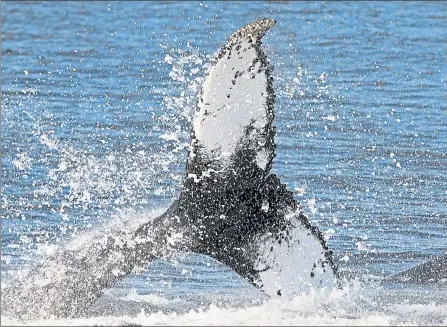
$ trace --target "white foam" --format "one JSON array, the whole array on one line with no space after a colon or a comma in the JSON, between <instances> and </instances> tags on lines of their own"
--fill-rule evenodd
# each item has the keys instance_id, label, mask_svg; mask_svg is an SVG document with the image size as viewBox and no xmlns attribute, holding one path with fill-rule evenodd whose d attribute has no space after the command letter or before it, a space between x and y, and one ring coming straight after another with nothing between
<instances>
[{"instance_id":1,"label":"white foam","mask_svg":"<svg viewBox=\"0 0 447 327\"><path fill-rule=\"evenodd\" d=\"M126 301L141 302L150 303L158 305L163 304L161 305L166 305L168 302L168 300L162 297L158 296L154 294L138 294L134 289L129 292L129 293L119 299Z\"/></svg>"},{"instance_id":2,"label":"white foam","mask_svg":"<svg viewBox=\"0 0 447 327\"><path fill-rule=\"evenodd\" d=\"M223 308L213 304L209 306L192 310L181 314L177 313L147 312L143 310L139 313L134 315L120 315L118 311L115 316L98 316L86 318L66 319L59 319L55 318L24 321L2 316L2 324L6 325L53 326L74 326L101 325L120 326L133 324L142 326L157 325L314 325L375 326L402 326L427 324L447 326L447 305L438 303L414 304L402 304L402 301L383 297L382 302L377 302L374 296L380 295L376 289L365 289L358 283L354 283L342 290L336 290L324 293L315 292L308 294L302 294L286 299L269 299L260 306ZM147 301L153 303L165 303L167 300L154 296L129 296L128 300L137 301Z\"/></svg>"},{"instance_id":3,"label":"white foam","mask_svg":"<svg viewBox=\"0 0 447 327\"><path fill-rule=\"evenodd\" d=\"M17 154L15 159L12 162L12 163L17 169L22 170L28 170L31 168L32 162L27 153L26 152L22 152L22 153Z\"/></svg>"}]
</instances>

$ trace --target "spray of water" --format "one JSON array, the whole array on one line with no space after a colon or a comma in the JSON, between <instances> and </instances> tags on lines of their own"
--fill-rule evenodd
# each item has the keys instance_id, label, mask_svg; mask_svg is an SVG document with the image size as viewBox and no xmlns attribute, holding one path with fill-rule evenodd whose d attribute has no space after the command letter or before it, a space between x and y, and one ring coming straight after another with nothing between
<instances>
[{"instance_id":1,"label":"spray of water","mask_svg":"<svg viewBox=\"0 0 447 327\"><path fill-rule=\"evenodd\" d=\"M188 144L191 118L196 105L196 97L208 68L209 59L200 54L172 49L167 51L164 62L172 68L169 74L174 89L179 91L175 94L160 90L153 91L162 96L163 115L154 118L153 133L158 136L161 151L157 152L135 145L106 150L101 155L89 149L79 148L72 142L58 138L42 119L26 113L32 122L33 136L53 155L42 158L40 164L46 168L44 180L33 188L34 202L48 207L55 217L60 217L48 228L39 228L33 235L40 234L40 238L29 239L21 238L22 255L32 258L32 264L14 271L2 285L2 313L9 323L23 322L60 324L70 324L68 320L45 320L57 317L77 317L98 297L98 280L123 276L128 264L126 256L128 249L134 245L133 233L142 224L162 213L162 209L143 212L131 208L149 207L148 198L169 194L173 196L181 182L183 156ZM296 98L308 97L316 101L328 95L325 73L314 79L297 64L297 71L283 76L276 76L276 87L281 111L289 110ZM27 152L19 152L11 163L24 174L31 173L36 164ZM167 316L142 313L130 323L139 323L146 318L161 322L174 322L174 316ZM236 311L233 322L243 323L250 311ZM169 256L167 244L158 244L157 257ZM211 306L207 309L221 317L215 323L222 323L223 309ZM199 313L190 313L183 316L184 323L197 320ZM307 307L315 314L315 307L326 308L330 305L314 303ZM333 302L349 295L348 290L341 295L335 292L332 296ZM284 303L271 300L270 304L285 312ZM103 319L94 323L120 324L115 320ZM160 178L174 181L171 185L159 183ZM76 324L91 323L93 320L76 320ZM297 297L294 301L302 307L303 298ZM323 301L323 297L313 295L313 301ZM257 315L262 309L253 309L252 315ZM300 316L307 317L310 313L304 310ZM330 317L327 321L338 323L336 318ZM328 115L325 119L334 120L336 116ZM9 203L7 197L3 196L2 202ZM207 313L206 323L212 323ZM165 126L164 131L158 126Z\"/></svg>"}]
</instances>

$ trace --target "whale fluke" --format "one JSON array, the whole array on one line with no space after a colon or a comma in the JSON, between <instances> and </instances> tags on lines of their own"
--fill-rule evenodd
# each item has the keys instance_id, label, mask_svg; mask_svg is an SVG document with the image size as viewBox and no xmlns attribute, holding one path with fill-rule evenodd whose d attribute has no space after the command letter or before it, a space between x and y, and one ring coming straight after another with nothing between
<instances>
[{"instance_id":1,"label":"whale fluke","mask_svg":"<svg viewBox=\"0 0 447 327\"><path fill-rule=\"evenodd\" d=\"M310 224L291 194L276 175L270 173L275 152L275 129L273 125L275 96L273 88L272 70L261 44L262 37L276 22L272 19L261 19L245 26L233 34L215 56L199 96L191 134L191 141L181 193L178 200L174 203L162 220L172 222L173 229L182 228L189 241L189 250L211 256L224 263L236 272L271 295L291 294L309 286L332 286L335 280L336 268L332 259L332 255L320 231Z\"/></svg>"}]
</instances>

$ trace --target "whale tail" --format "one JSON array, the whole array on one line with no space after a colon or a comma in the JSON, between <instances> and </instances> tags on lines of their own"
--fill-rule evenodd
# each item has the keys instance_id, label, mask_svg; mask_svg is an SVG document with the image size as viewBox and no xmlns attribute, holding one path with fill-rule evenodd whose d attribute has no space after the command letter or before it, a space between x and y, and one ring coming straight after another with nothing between
<instances>
[{"instance_id":1,"label":"whale tail","mask_svg":"<svg viewBox=\"0 0 447 327\"><path fill-rule=\"evenodd\" d=\"M198 101L191 134L191 140L182 189L179 199L164 216L177 217L171 220L188 229L189 250L209 255L226 264L250 282L259 286L271 295L282 294L287 290L299 290L299 285L326 285L333 284L336 268L332 260L332 253L328 248L321 232L310 224L291 194L275 174L270 173L275 153L275 129L273 125L275 96L273 88L272 70L261 44L262 37L276 22L272 19L260 19L245 26L231 35L225 45L217 52L202 88Z\"/></svg>"}]
</instances>

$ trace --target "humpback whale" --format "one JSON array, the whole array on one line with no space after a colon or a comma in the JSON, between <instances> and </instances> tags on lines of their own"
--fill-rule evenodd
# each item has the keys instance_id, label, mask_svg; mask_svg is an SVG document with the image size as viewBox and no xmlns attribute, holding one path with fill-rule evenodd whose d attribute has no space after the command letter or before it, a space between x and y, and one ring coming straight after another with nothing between
<instances>
[{"instance_id":1,"label":"humpback whale","mask_svg":"<svg viewBox=\"0 0 447 327\"><path fill-rule=\"evenodd\" d=\"M275 98L271 73L272 69L262 48L261 40L264 35L276 22L272 19L260 19L245 26L232 34L213 60L199 97L194 119L182 190L178 199L161 217L139 228L135 235L141 239L160 224L170 230L181 230L187 241L187 250L211 256L227 265L240 275L272 296L295 292L307 286L322 286L331 287L335 281L336 271L331 252L318 228L311 225L298 204L277 175L270 172L275 154L274 102Z\"/></svg>"},{"instance_id":2,"label":"humpback whale","mask_svg":"<svg viewBox=\"0 0 447 327\"><path fill-rule=\"evenodd\" d=\"M153 259L166 258L177 252L193 252L210 256L225 264L241 276L270 296L285 296L314 287L332 288L337 283L337 269L324 237L317 227L311 224L290 191L271 170L275 152L274 104L275 100L271 66L262 47L261 38L276 22L272 19L259 19L234 32L214 57L197 101L184 177L179 197L162 215L144 224L129 236L117 237L106 237L106 242L92 243L87 249L65 250L59 258L54 259L27 280L32 286L12 297L24 317L37 315L76 316L85 312L106 289L138 267L146 267ZM35 304L25 308L20 299L24 297L32 298Z\"/></svg>"}]
</instances>

